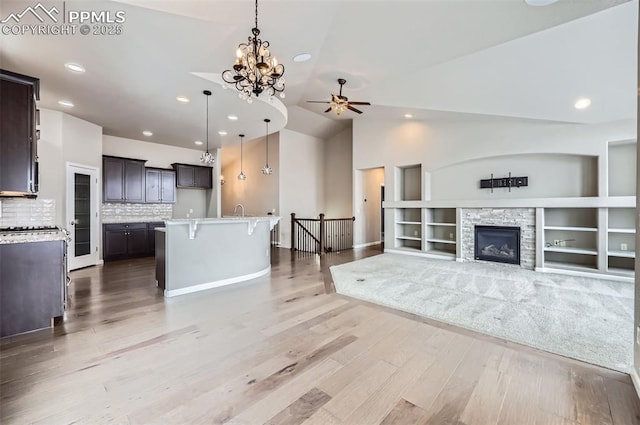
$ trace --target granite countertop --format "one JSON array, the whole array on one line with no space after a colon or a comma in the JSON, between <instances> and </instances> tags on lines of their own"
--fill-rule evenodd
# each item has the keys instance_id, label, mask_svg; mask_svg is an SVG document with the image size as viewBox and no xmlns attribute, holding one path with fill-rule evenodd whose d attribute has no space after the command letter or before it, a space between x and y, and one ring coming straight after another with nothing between
<instances>
[{"instance_id":1,"label":"granite countertop","mask_svg":"<svg viewBox=\"0 0 640 425\"><path fill-rule=\"evenodd\" d=\"M21 243L36 242L57 241L66 240L66 234L60 230L51 230L53 231L37 232L17 232L0 234L0 244L10 244Z\"/></svg>"},{"instance_id":2,"label":"granite countertop","mask_svg":"<svg viewBox=\"0 0 640 425\"><path fill-rule=\"evenodd\" d=\"M172 218L152 217L135 217L133 218L107 218L103 219L102 224L113 224L134 223L144 223L163 222Z\"/></svg>"}]
</instances>

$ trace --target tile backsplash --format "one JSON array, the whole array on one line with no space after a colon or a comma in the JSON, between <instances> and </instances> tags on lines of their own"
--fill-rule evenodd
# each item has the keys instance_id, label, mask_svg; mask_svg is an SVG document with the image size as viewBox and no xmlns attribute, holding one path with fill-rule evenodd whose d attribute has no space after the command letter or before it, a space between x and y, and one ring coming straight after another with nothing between
<instances>
[{"instance_id":1,"label":"tile backsplash","mask_svg":"<svg viewBox=\"0 0 640 425\"><path fill-rule=\"evenodd\" d=\"M33 226L55 226L55 200L51 199L2 199L0 202L0 227Z\"/></svg>"},{"instance_id":2,"label":"tile backsplash","mask_svg":"<svg viewBox=\"0 0 640 425\"><path fill-rule=\"evenodd\" d=\"M173 204L149 204L127 203L102 203L102 223L109 223L134 222L149 222L166 220L172 218L173 210Z\"/></svg>"}]
</instances>

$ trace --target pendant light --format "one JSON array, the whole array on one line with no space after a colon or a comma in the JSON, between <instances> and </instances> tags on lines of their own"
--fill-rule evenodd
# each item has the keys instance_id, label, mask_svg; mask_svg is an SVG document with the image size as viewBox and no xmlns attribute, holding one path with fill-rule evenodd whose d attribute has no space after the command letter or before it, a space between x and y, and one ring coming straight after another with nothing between
<instances>
[{"instance_id":1,"label":"pendant light","mask_svg":"<svg viewBox=\"0 0 640 425\"><path fill-rule=\"evenodd\" d=\"M271 167L269 167L268 160L268 127L270 120L271 119L263 119L266 124L266 162L265 166L261 169L261 172L266 175L270 175L274 172L273 171Z\"/></svg>"},{"instance_id":2,"label":"pendant light","mask_svg":"<svg viewBox=\"0 0 640 425\"><path fill-rule=\"evenodd\" d=\"M237 177L237 179L242 181L246 180L247 177L246 176L243 172L243 140L244 134L239 134L239 135L241 142L241 168L240 172Z\"/></svg>"},{"instance_id":3,"label":"pendant light","mask_svg":"<svg viewBox=\"0 0 640 425\"><path fill-rule=\"evenodd\" d=\"M214 156L208 151L209 145L209 97L211 96L212 92L208 90L204 90L203 93L207 97L206 108L206 151L201 155L200 160L203 164L208 165L213 165L215 161Z\"/></svg>"}]
</instances>

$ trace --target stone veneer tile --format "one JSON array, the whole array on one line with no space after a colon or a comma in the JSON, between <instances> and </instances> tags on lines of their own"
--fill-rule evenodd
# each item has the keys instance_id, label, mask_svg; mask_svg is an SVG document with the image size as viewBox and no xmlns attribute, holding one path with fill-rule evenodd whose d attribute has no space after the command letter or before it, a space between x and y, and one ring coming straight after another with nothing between
<instances>
[{"instance_id":1,"label":"stone veneer tile","mask_svg":"<svg viewBox=\"0 0 640 425\"><path fill-rule=\"evenodd\" d=\"M521 261L520 267L527 269L533 270L535 266L535 253L536 249L535 244L536 239L535 234L535 208L479 208L475 209L467 208L463 208L460 215L461 217L460 229L461 233L461 253L463 261L470 261L475 262L474 249L474 225L512 226L521 228L521 245L520 249ZM504 266L514 266L506 264Z\"/></svg>"},{"instance_id":2,"label":"stone veneer tile","mask_svg":"<svg viewBox=\"0 0 640 425\"><path fill-rule=\"evenodd\" d=\"M1 213L0 220L0 227L35 226L55 226L55 200L51 199L4 199L0 201L0 209Z\"/></svg>"},{"instance_id":3,"label":"stone veneer tile","mask_svg":"<svg viewBox=\"0 0 640 425\"><path fill-rule=\"evenodd\" d=\"M166 220L172 218L173 212L173 204L152 204L130 203L102 203L102 223L108 223L131 222L149 222Z\"/></svg>"}]
</instances>

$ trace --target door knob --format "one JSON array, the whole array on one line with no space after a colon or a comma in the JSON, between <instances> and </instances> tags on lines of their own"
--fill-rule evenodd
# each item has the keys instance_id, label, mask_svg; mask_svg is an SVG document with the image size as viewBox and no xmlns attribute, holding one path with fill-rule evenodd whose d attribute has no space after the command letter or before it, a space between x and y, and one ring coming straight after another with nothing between
<instances>
[{"instance_id":1,"label":"door knob","mask_svg":"<svg viewBox=\"0 0 640 425\"><path fill-rule=\"evenodd\" d=\"M71 220L70 224L73 225L77 224L76 223L76 220Z\"/></svg>"}]
</instances>

